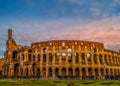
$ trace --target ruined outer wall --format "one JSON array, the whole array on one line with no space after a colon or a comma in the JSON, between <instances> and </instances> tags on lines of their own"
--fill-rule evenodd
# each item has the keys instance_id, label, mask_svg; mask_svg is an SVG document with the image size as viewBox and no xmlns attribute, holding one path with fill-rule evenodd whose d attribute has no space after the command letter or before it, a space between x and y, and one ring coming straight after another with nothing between
<instances>
[{"instance_id":1,"label":"ruined outer wall","mask_svg":"<svg viewBox=\"0 0 120 86\"><path fill-rule=\"evenodd\" d=\"M2 67L4 63L4 58L0 58L0 70L2 70Z\"/></svg>"}]
</instances>

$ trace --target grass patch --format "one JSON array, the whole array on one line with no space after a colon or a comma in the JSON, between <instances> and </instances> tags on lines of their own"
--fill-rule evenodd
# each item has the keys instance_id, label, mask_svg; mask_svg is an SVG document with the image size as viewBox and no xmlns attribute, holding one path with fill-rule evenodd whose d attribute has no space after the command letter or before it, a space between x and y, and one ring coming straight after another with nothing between
<instances>
[{"instance_id":1,"label":"grass patch","mask_svg":"<svg viewBox=\"0 0 120 86\"><path fill-rule=\"evenodd\" d=\"M109 86L107 85L114 86L120 86L120 80L77 80L73 79L61 80L60 79L54 80L48 79L50 80L44 79L0 79L0 86L85 86L89 85L90 86Z\"/></svg>"}]
</instances>

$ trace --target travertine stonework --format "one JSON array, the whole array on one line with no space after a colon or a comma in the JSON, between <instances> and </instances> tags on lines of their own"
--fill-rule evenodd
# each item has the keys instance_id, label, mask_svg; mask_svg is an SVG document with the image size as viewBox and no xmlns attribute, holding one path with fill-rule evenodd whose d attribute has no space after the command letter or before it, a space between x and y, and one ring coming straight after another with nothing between
<instances>
[{"instance_id":1,"label":"travertine stonework","mask_svg":"<svg viewBox=\"0 0 120 86\"><path fill-rule=\"evenodd\" d=\"M116 76L120 74L120 53L106 49L104 47L103 43L87 41L75 40L53 40L40 42L32 43L31 46L23 46L16 44L16 43L12 37L12 31L10 28L8 31L8 39L6 45L6 51L4 55L4 59L5 61L3 67L3 76L8 77L13 77L11 76L18 77L43 77L41 78L50 77L55 78L62 77L66 78L67 77L71 78L72 77L79 78L83 78L87 77L89 78L93 76L96 78L100 79L104 79L107 76Z\"/></svg>"},{"instance_id":2,"label":"travertine stonework","mask_svg":"<svg viewBox=\"0 0 120 86\"><path fill-rule=\"evenodd\" d=\"M0 58L0 78L2 75L2 67L4 63L4 58Z\"/></svg>"}]
</instances>

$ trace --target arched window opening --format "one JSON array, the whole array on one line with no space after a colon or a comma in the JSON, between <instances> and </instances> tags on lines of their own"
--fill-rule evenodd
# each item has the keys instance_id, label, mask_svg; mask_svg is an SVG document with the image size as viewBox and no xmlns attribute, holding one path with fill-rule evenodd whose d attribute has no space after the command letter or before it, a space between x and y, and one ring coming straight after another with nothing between
<instances>
[{"instance_id":1,"label":"arched window opening","mask_svg":"<svg viewBox=\"0 0 120 86\"><path fill-rule=\"evenodd\" d=\"M52 77L52 68L49 68L48 73L49 71L48 76L51 77Z\"/></svg>"},{"instance_id":2,"label":"arched window opening","mask_svg":"<svg viewBox=\"0 0 120 86\"><path fill-rule=\"evenodd\" d=\"M84 68L82 68L82 77L85 78L86 76L86 69Z\"/></svg>"},{"instance_id":3,"label":"arched window opening","mask_svg":"<svg viewBox=\"0 0 120 86\"><path fill-rule=\"evenodd\" d=\"M100 70L101 75L103 76L104 74L104 69L102 67Z\"/></svg>"},{"instance_id":4,"label":"arched window opening","mask_svg":"<svg viewBox=\"0 0 120 86\"><path fill-rule=\"evenodd\" d=\"M19 72L19 64L17 62L14 66L14 76L18 76Z\"/></svg>"},{"instance_id":5,"label":"arched window opening","mask_svg":"<svg viewBox=\"0 0 120 86\"><path fill-rule=\"evenodd\" d=\"M68 74L70 77L73 76L73 69L70 67L68 70Z\"/></svg>"},{"instance_id":6,"label":"arched window opening","mask_svg":"<svg viewBox=\"0 0 120 86\"><path fill-rule=\"evenodd\" d=\"M37 59L38 57L38 61L40 61L40 54L38 54Z\"/></svg>"},{"instance_id":7,"label":"arched window opening","mask_svg":"<svg viewBox=\"0 0 120 86\"><path fill-rule=\"evenodd\" d=\"M28 76L28 68L26 68L25 73L26 76Z\"/></svg>"},{"instance_id":8,"label":"arched window opening","mask_svg":"<svg viewBox=\"0 0 120 86\"><path fill-rule=\"evenodd\" d=\"M66 69L64 68L62 68L62 75L63 77L66 76Z\"/></svg>"},{"instance_id":9,"label":"arched window opening","mask_svg":"<svg viewBox=\"0 0 120 86\"><path fill-rule=\"evenodd\" d=\"M52 62L53 58L52 53L49 53L49 62Z\"/></svg>"},{"instance_id":10,"label":"arched window opening","mask_svg":"<svg viewBox=\"0 0 120 86\"><path fill-rule=\"evenodd\" d=\"M37 68L37 76L40 76L40 70L41 69Z\"/></svg>"},{"instance_id":11,"label":"arched window opening","mask_svg":"<svg viewBox=\"0 0 120 86\"><path fill-rule=\"evenodd\" d=\"M81 53L81 56L82 64L85 64L85 54L83 53Z\"/></svg>"},{"instance_id":12,"label":"arched window opening","mask_svg":"<svg viewBox=\"0 0 120 86\"><path fill-rule=\"evenodd\" d=\"M30 53L28 56L28 60L31 61L32 60L31 55Z\"/></svg>"},{"instance_id":13,"label":"arched window opening","mask_svg":"<svg viewBox=\"0 0 120 86\"><path fill-rule=\"evenodd\" d=\"M72 62L72 54L70 53L68 53L68 62Z\"/></svg>"},{"instance_id":14,"label":"arched window opening","mask_svg":"<svg viewBox=\"0 0 120 86\"><path fill-rule=\"evenodd\" d=\"M75 72L75 74L78 78L80 75L80 73L78 72L80 72L78 67L77 69L76 67Z\"/></svg>"},{"instance_id":15,"label":"arched window opening","mask_svg":"<svg viewBox=\"0 0 120 86\"><path fill-rule=\"evenodd\" d=\"M35 61L35 55L33 55L33 61Z\"/></svg>"},{"instance_id":16,"label":"arched window opening","mask_svg":"<svg viewBox=\"0 0 120 86\"><path fill-rule=\"evenodd\" d=\"M101 65L103 63L103 59L102 54L99 54L99 59Z\"/></svg>"},{"instance_id":17,"label":"arched window opening","mask_svg":"<svg viewBox=\"0 0 120 86\"><path fill-rule=\"evenodd\" d=\"M59 69L57 67L55 70L55 76L58 77L59 75Z\"/></svg>"},{"instance_id":18,"label":"arched window opening","mask_svg":"<svg viewBox=\"0 0 120 86\"><path fill-rule=\"evenodd\" d=\"M97 60L97 54L94 54L94 63L97 64L98 63Z\"/></svg>"},{"instance_id":19,"label":"arched window opening","mask_svg":"<svg viewBox=\"0 0 120 86\"><path fill-rule=\"evenodd\" d=\"M36 64L34 62L32 66L33 76L37 75L36 74Z\"/></svg>"},{"instance_id":20,"label":"arched window opening","mask_svg":"<svg viewBox=\"0 0 120 86\"><path fill-rule=\"evenodd\" d=\"M46 48L43 48L43 53L46 53L47 52Z\"/></svg>"},{"instance_id":21,"label":"arched window opening","mask_svg":"<svg viewBox=\"0 0 120 86\"><path fill-rule=\"evenodd\" d=\"M98 68L95 68L94 72L95 70L95 76L98 76Z\"/></svg>"},{"instance_id":22,"label":"arched window opening","mask_svg":"<svg viewBox=\"0 0 120 86\"><path fill-rule=\"evenodd\" d=\"M104 55L104 64L107 64L107 55Z\"/></svg>"},{"instance_id":23,"label":"arched window opening","mask_svg":"<svg viewBox=\"0 0 120 86\"><path fill-rule=\"evenodd\" d=\"M17 51L13 51L12 56L12 60L17 60L17 56L18 52Z\"/></svg>"},{"instance_id":24,"label":"arched window opening","mask_svg":"<svg viewBox=\"0 0 120 86\"><path fill-rule=\"evenodd\" d=\"M46 62L46 54L43 54L43 62Z\"/></svg>"},{"instance_id":25,"label":"arched window opening","mask_svg":"<svg viewBox=\"0 0 120 86\"><path fill-rule=\"evenodd\" d=\"M87 58L90 63L92 61L92 57L90 53L87 53Z\"/></svg>"},{"instance_id":26,"label":"arched window opening","mask_svg":"<svg viewBox=\"0 0 120 86\"><path fill-rule=\"evenodd\" d=\"M79 53L77 51L75 54L75 63L79 63Z\"/></svg>"},{"instance_id":27,"label":"arched window opening","mask_svg":"<svg viewBox=\"0 0 120 86\"><path fill-rule=\"evenodd\" d=\"M32 50L30 49L29 48L28 53L32 53Z\"/></svg>"}]
</instances>

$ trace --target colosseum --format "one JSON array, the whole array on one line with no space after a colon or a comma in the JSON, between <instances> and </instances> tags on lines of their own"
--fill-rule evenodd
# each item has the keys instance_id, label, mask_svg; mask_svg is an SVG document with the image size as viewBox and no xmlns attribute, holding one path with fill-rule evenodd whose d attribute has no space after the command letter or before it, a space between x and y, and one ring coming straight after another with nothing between
<instances>
[{"instance_id":1,"label":"colosseum","mask_svg":"<svg viewBox=\"0 0 120 86\"><path fill-rule=\"evenodd\" d=\"M75 40L53 40L38 42L33 43L29 46L23 46L19 44L16 43L12 36L12 29L9 29L8 32L8 39L6 43L6 51L4 54L4 63L2 67L2 73L3 77L9 77L30 78L50 78L54 79L59 78L67 78L86 79L106 79L110 78L111 79L120 77L120 52L113 51L111 50L105 49L103 43L89 41Z\"/></svg>"}]
</instances>

